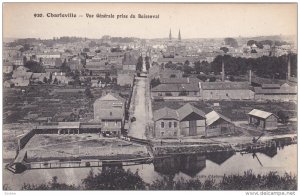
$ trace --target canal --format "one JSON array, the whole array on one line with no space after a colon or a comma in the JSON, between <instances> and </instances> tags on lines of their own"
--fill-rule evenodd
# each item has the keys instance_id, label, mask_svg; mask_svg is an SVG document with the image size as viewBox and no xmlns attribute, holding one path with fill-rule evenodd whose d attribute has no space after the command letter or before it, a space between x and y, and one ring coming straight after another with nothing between
<instances>
[{"instance_id":1,"label":"canal","mask_svg":"<svg viewBox=\"0 0 300 196\"><path fill-rule=\"evenodd\" d=\"M175 180L181 178L188 179L200 177L201 178L212 176L218 180L225 174L242 174L246 171L251 170L256 174L264 174L271 171L275 171L282 175L286 172L297 176L297 144L281 147L269 151L252 154L228 153L217 153L205 155L198 154L188 155L179 155L170 157L158 158L154 159L153 163L147 164L128 166L122 166L125 170L129 169L134 172L138 170L139 174L145 182L151 183L153 180L160 179L167 175L172 175ZM86 177L91 169L95 172L101 172L101 168L69 168L67 169L49 169L27 170L20 174L14 174L3 168L3 188L7 187L12 190L19 190L25 182L26 183L37 184L49 182L53 176L58 176L58 182L63 182L68 184L81 185L81 180Z\"/></svg>"}]
</instances>

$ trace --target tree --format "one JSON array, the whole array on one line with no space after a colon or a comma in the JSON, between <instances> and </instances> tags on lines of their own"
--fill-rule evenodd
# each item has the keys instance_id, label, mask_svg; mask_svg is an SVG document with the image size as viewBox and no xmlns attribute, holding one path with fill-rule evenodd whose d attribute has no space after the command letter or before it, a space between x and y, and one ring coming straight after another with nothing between
<instances>
[{"instance_id":1,"label":"tree","mask_svg":"<svg viewBox=\"0 0 300 196\"><path fill-rule=\"evenodd\" d=\"M48 81L46 77L44 77L43 80L44 83L47 83Z\"/></svg>"},{"instance_id":2,"label":"tree","mask_svg":"<svg viewBox=\"0 0 300 196\"><path fill-rule=\"evenodd\" d=\"M60 71L66 73L67 77L68 76L71 74L71 70L69 66L67 64L66 59L65 59L60 68Z\"/></svg>"},{"instance_id":3,"label":"tree","mask_svg":"<svg viewBox=\"0 0 300 196\"><path fill-rule=\"evenodd\" d=\"M150 57L146 56L145 59L146 70L148 71L150 67Z\"/></svg>"},{"instance_id":4,"label":"tree","mask_svg":"<svg viewBox=\"0 0 300 196\"><path fill-rule=\"evenodd\" d=\"M226 47L221 47L220 50L222 50L225 54L230 50Z\"/></svg>"},{"instance_id":5,"label":"tree","mask_svg":"<svg viewBox=\"0 0 300 196\"><path fill-rule=\"evenodd\" d=\"M284 111L280 110L281 111L278 111L277 115L279 119L279 121L283 123L284 124L286 124L288 121L289 117Z\"/></svg>"},{"instance_id":6,"label":"tree","mask_svg":"<svg viewBox=\"0 0 300 196\"><path fill-rule=\"evenodd\" d=\"M79 188L74 186L75 185L70 185L63 183L58 183L58 179L57 176L54 176L51 181L47 184L33 185L28 184L24 184L22 187L22 190L75 190Z\"/></svg>"},{"instance_id":7,"label":"tree","mask_svg":"<svg viewBox=\"0 0 300 196\"><path fill-rule=\"evenodd\" d=\"M190 64L190 63L187 59L184 63L184 66L189 66Z\"/></svg>"},{"instance_id":8,"label":"tree","mask_svg":"<svg viewBox=\"0 0 300 196\"><path fill-rule=\"evenodd\" d=\"M74 85L80 85L81 84L80 79L79 75L80 77L80 72L77 70L75 70L73 77L72 77L74 81Z\"/></svg>"},{"instance_id":9,"label":"tree","mask_svg":"<svg viewBox=\"0 0 300 196\"><path fill-rule=\"evenodd\" d=\"M216 80L216 78L214 77L210 77L209 82L215 82Z\"/></svg>"},{"instance_id":10,"label":"tree","mask_svg":"<svg viewBox=\"0 0 300 196\"><path fill-rule=\"evenodd\" d=\"M199 73L201 72L201 65L200 61L198 61L193 64L195 65L194 68L197 73Z\"/></svg>"},{"instance_id":11,"label":"tree","mask_svg":"<svg viewBox=\"0 0 300 196\"><path fill-rule=\"evenodd\" d=\"M111 78L107 75L106 74L104 81L106 84L112 83L111 82Z\"/></svg>"},{"instance_id":12,"label":"tree","mask_svg":"<svg viewBox=\"0 0 300 196\"><path fill-rule=\"evenodd\" d=\"M139 56L137 63L136 70L140 71L141 72L142 71L143 63L143 57L141 56Z\"/></svg>"},{"instance_id":13,"label":"tree","mask_svg":"<svg viewBox=\"0 0 300 196\"><path fill-rule=\"evenodd\" d=\"M52 74L51 72L48 80L48 84L51 84L52 82Z\"/></svg>"},{"instance_id":14,"label":"tree","mask_svg":"<svg viewBox=\"0 0 300 196\"><path fill-rule=\"evenodd\" d=\"M53 84L58 84L58 81L56 77L53 82Z\"/></svg>"},{"instance_id":15,"label":"tree","mask_svg":"<svg viewBox=\"0 0 300 196\"><path fill-rule=\"evenodd\" d=\"M193 71L195 70L190 66L186 64L183 66L183 72L186 74L191 74L192 70Z\"/></svg>"},{"instance_id":16,"label":"tree","mask_svg":"<svg viewBox=\"0 0 300 196\"><path fill-rule=\"evenodd\" d=\"M236 39L232 38L226 38L224 39L225 45L228 45L232 47L238 47L238 43Z\"/></svg>"},{"instance_id":17,"label":"tree","mask_svg":"<svg viewBox=\"0 0 300 196\"><path fill-rule=\"evenodd\" d=\"M40 73L44 72L44 69L40 63L35 61L27 61L24 66L28 68L29 69L31 70L29 71L36 73Z\"/></svg>"},{"instance_id":18,"label":"tree","mask_svg":"<svg viewBox=\"0 0 300 196\"><path fill-rule=\"evenodd\" d=\"M83 51L85 53L90 52L89 48L84 48Z\"/></svg>"},{"instance_id":19,"label":"tree","mask_svg":"<svg viewBox=\"0 0 300 196\"><path fill-rule=\"evenodd\" d=\"M23 58L23 65L25 65L27 61L27 57L25 55Z\"/></svg>"},{"instance_id":20,"label":"tree","mask_svg":"<svg viewBox=\"0 0 300 196\"><path fill-rule=\"evenodd\" d=\"M257 42L254 40L250 40L247 42L247 46L251 46Z\"/></svg>"},{"instance_id":21,"label":"tree","mask_svg":"<svg viewBox=\"0 0 300 196\"><path fill-rule=\"evenodd\" d=\"M151 88L153 88L159 85L160 84L160 80L155 78L151 80L150 84Z\"/></svg>"},{"instance_id":22,"label":"tree","mask_svg":"<svg viewBox=\"0 0 300 196\"><path fill-rule=\"evenodd\" d=\"M208 78L204 75L198 75L197 78L202 81L205 82L207 79Z\"/></svg>"},{"instance_id":23,"label":"tree","mask_svg":"<svg viewBox=\"0 0 300 196\"><path fill-rule=\"evenodd\" d=\"M229 76L229 81L233 81L231 82L235 81L235 78L233 76Z\"/></svg>"},{"instance_id":24,"label":"tree","mask_svg":"<svg viewBox=\"0 0 300 196\"><path fill-rule=\"evenodd\" d=\"M147 187L145 187L145 183L141 177L140 177L138 173L139 172L133 173L129 170L126 171L120 168L116 168L118 169L103 169L101 173L95 174L94 174L93 170L91 170L88 176L82 181L84 188L84 189L89 190L143 190Z\"/></svg>"},{"instance_id":25,"label":"tree","mask_svg":"<svg viewBox=\"0 0 300 196\"><path fill-rule=\"evenodd\" d=\"M85 91L85 95L89 98L93 98L93 96L91 92L90 88L86 88Z\"/></svg>"}]
</instances>

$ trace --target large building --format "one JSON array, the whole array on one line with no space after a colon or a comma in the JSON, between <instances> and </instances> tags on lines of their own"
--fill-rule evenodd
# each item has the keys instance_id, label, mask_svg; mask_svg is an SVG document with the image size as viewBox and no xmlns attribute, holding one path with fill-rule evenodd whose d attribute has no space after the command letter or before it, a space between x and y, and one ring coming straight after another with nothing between
<instances>
[{"instance_id":1,"label":"large building","mask_svg":"<svg viewBox=\"0 0 300 196\"><path fill-rule=\"evenodd\" d=\"M278 125L278 118L275 114L268 112L256 109L253 109L252 111L248 113L249 119L249 125L251 125L264 130L272 130L277 129Z\"/></svg>"},{"instance_id":2,"label":"large building","mask_svg":"<svg viewBox=\"0 0 300 196\"><path fill-rule=\"evenodd\" d=\"M260 87L254 87L255 95L255 100L268 100L287 101L297 101L297 86L292 86L287 83L285 83L281 85L277 84L264 84Z\"/></svg>"},{"instance_id":3,"label":"large building","mask_svg":"<svg viewBox=\"0 0 300 196\"><path fill-rule=\"evenodd\" d=\"M205 119L205 113L197 108L189 104L187 104L176 110L166 107L162 108L158 110L154 111L155 133L155 138L177 138L181 136L188 136L205 135L206 124Z\"/></svg>"},{"instance_id":4,"label":"large building","mask_svg":"<svg viewBox=\"0 0 300 196\"><path fill-rule=\"evenodd\" d=\"M247 100L254 99L254 93L251 89L250 85L246 82L204 82L200 83L200 95L203 100Z\"/></svg>"},{"instance_id":5,"label":"large building","mask_svg":"<svg viewBox=\"0 0 300 196\"><path fill-rule=\"evenodd\" d=\"M97 122L101 122L102 124L102 132L112 135L120 135L125 123L125 99L124 99L117 95L110 93L97 99L94 103L94 121Z\"/></svg>"}]
</instances>

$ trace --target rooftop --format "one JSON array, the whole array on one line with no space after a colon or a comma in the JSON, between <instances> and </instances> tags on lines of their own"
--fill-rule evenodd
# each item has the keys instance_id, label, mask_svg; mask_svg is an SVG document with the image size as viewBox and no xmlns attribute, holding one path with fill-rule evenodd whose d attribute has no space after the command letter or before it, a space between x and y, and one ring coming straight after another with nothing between
<instances>
[{"instance_id":1,"label":"rooftop","mask_svg":"<svg viewBox=\"0 0 300 196\"><path fill-rule=\"evenodd\" d=\"M249 115L259 117L265 119L274 114L272 113L256 109L253 109L252 111L248 113Z\"/></svg>"},{"instance_id":2,"label":"rooftop","mask_svg":"<svg viewBox=\"0 0 300 196\"><path fill-rule=\"evenodd\" d=\"M206 123L208 126L213 124L215 122L220 119L222 119L230 123L232 123L232 121L228 118L220 114L215 111L212 111L204 116L206 116Z\"/></svg>"},{"instance_id":3,"label":"rooftop","mask_svg":"<svg viewBox=\"0 0 300 196\"><path fill-rule=\"evenodd\" d=\"M249 86L248 82L202 82L200 85L203 90L231 90L246 89L250 89L250 84Z\"/></svg>"}]
</instances>

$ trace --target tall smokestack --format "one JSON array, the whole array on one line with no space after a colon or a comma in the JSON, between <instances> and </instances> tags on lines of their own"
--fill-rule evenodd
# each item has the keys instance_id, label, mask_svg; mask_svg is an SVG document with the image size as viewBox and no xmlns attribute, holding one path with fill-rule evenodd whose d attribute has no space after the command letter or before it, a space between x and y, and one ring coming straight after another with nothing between
<instances>
[{"instance_id":1,"label":"tall smokestack","mask_svg":"<svg viewBox=\"0 0 300 196\"><path fill-rule=\"evenodd\" d=\"M224 64L224 60L222 57L222 79L223 83L225 79L225 71Z\"/></svg>"}]
</instances>

